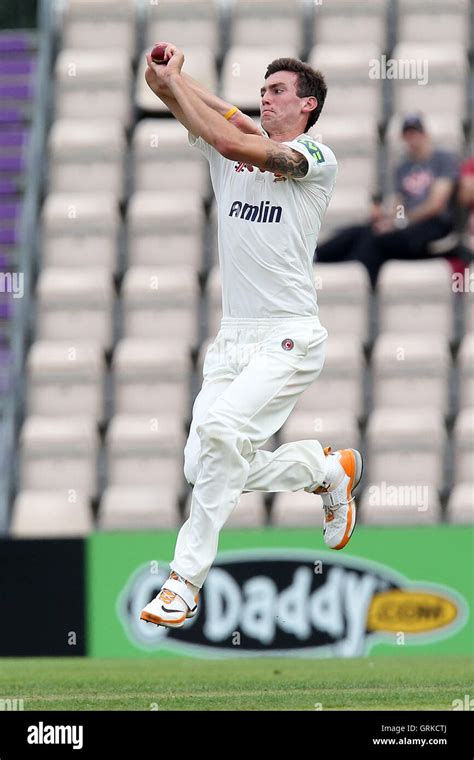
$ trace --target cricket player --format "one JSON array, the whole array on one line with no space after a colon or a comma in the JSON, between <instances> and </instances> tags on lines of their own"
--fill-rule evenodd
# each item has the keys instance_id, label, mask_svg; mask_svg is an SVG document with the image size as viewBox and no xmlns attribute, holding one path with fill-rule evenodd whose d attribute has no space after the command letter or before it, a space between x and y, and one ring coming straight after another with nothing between
<instances>
[{"instance_id":1,"label":"cricket player","mask_svg":"<svg viewBox=\"0 0 474 760\"><path fill-rule=\"evenodd\" d=\"M202 388L194 403L192 424L185 449L184 476L194 486L189 517L179 531L171 572L158 595L141 611L141 620L177 629L197 613L199 593L217 553L219 533L245 491L281 492L302 490L322 495L324 511L324 541L331 549L342 549L350 539L357 519L353 491L362 476L362 458L357 450L323 448L318 440L303 440L283 445L271 453L260 448L284 424L301 394L320 374L324 361L327 332L319 320L312 265L319 229L334 188L338 162L330 149L306 134L322 110L327 90L323 75L295 58L278 59L268 66L261 89L261 130L235 107L205 90L183 72L184 54L172 44L166 43L165 64L157 64L147 55L146 82L188 131L188 141L207 157L218 210L219 253L223 303L222 325L204 360Z\"/></svg>"}]
</instances>

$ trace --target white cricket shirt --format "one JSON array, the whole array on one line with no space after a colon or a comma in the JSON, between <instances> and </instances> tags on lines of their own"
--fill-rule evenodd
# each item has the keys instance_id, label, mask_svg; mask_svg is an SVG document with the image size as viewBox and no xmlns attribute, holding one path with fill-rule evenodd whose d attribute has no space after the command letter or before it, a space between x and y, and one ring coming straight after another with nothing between
<instances>
[{"instance_id":1,"label":"white cricket shirt","mask_svg":"<svg viewBox=\"0 0 474 760\"><path fill-rule=\"evenodd\" d=\"M189 143L201 150L209 161L212 184L218 208L218 229L219 255L222 289L223 317L250 318L279 318L291 316L318 316L317 296L313 276L313 259L321 223L333 191L337 170L337 162L332 150L305 133L286 143L308 159L308 172L303 179L278 178L270 171L262 172L255 166L252 173L242 164L225 158L201 138L188 133Z\"/></svg>"}]
</instances>

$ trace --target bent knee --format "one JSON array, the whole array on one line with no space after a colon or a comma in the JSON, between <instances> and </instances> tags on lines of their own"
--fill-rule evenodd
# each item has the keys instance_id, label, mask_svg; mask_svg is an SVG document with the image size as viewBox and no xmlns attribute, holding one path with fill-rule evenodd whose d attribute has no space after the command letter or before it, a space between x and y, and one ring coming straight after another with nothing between
<instances>
[{"instance_id":1,"label":"bent knee","mask_svg":"<svg viewBox=\"0 0 474 760\"><path fill-rule=\"evenodd\" d=\"M207 420L198 426L196 431L201 443L201 447L206 446L206 447L220 445L233 444L238 437L237 432L227 425L220 421L214 418L212 418Z\"/></svg>"},{"instance_id":2,"label":"bent knee","mask_svg":"<svg viewBox=\"0 0 474 760\"><path fill-rule=\"evenodd\" d=\"M184 452L184 475L187 482L191 485L195 484L197 477L200 452L200 447L199 438L195 435L188 439Z\"/></svg>"},{"instance_id":3,"label":"bent knee","mask_svg":"<svg viewBox=\"0 0 474 760\"><path fill-rule=\"evenodd\" d=\"M184 475L187 482L193 487L197 479L198 463L197 459L185 458L184 465Z\"/></svg>"},{"instance_id":4,"label":"bent knee","mask_svg":"<svg viewBox=\"0 0 474 760\"><path fill-rule=\"evenodd\" d=\"M226 449L237 449L242 456L245 456L252 451L252 446L247 436L243 435L240 431L221 421L213 418L207 420L197 427L197 431L201 444L201 450L212 451Z\"/></svg>"}]
</instances>

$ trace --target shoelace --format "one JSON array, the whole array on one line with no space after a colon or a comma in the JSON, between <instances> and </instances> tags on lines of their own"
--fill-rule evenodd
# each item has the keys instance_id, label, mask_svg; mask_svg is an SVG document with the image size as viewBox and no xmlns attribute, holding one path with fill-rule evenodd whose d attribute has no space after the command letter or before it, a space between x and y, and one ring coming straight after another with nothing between
<instances>
[{"instance_id":1,"label":"shoelace","mask_svg":"<svg viewBox=\"0 0 474 760\"><path fill-rule=\"evenodd\" d=\"M326 513L329 511L329 512L333 512L336 510L340 509L340 507L348 505L353 501L353 499L349 499L351 500L339 502L337 505L323 505Z\"/></svg>"},{"instance_id":2,"label":"shoelace","mask_svg":"<svg viewBox=\"0 0 474 760\"><path fill-rule=\"evenodd\" d=\"M333 512L339 509L343 506L346 506L352 503L354 500L352 497L351 499L346 501L342 501L335 505L323 505L325 512L326 517L328 513L329 512Z\"/></svg>"},{"instance_id":3,"label":"shoelace","mask_svg":"<svg viewBox=\"0 0 474 760\"><path fill-rule=\"evenodd\" d=\"M167 589L163 589L158 597L167 604L169 604L172 602L176 595L175 593Z\"/></svg>"}]
</instances>

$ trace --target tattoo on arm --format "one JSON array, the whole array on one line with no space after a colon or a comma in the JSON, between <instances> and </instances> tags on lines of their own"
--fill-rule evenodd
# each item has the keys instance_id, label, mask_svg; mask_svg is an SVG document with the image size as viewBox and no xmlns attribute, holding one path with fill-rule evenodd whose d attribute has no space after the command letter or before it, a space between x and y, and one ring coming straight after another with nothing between
<instances>
[{"instance_id":1,"label":"tattoo on arm","mask_svg":"<svg viewBox=\"0 0 474 760\"><path fill-rule=\"evenodd\" d=\"M267 156L265 162L265 168L270 171L280 173L287 177L300 178L305 177L308 171L308 162L304 155L294 150L280 149L270 146L267 151Z\"/></svg>"}]
</instances>

